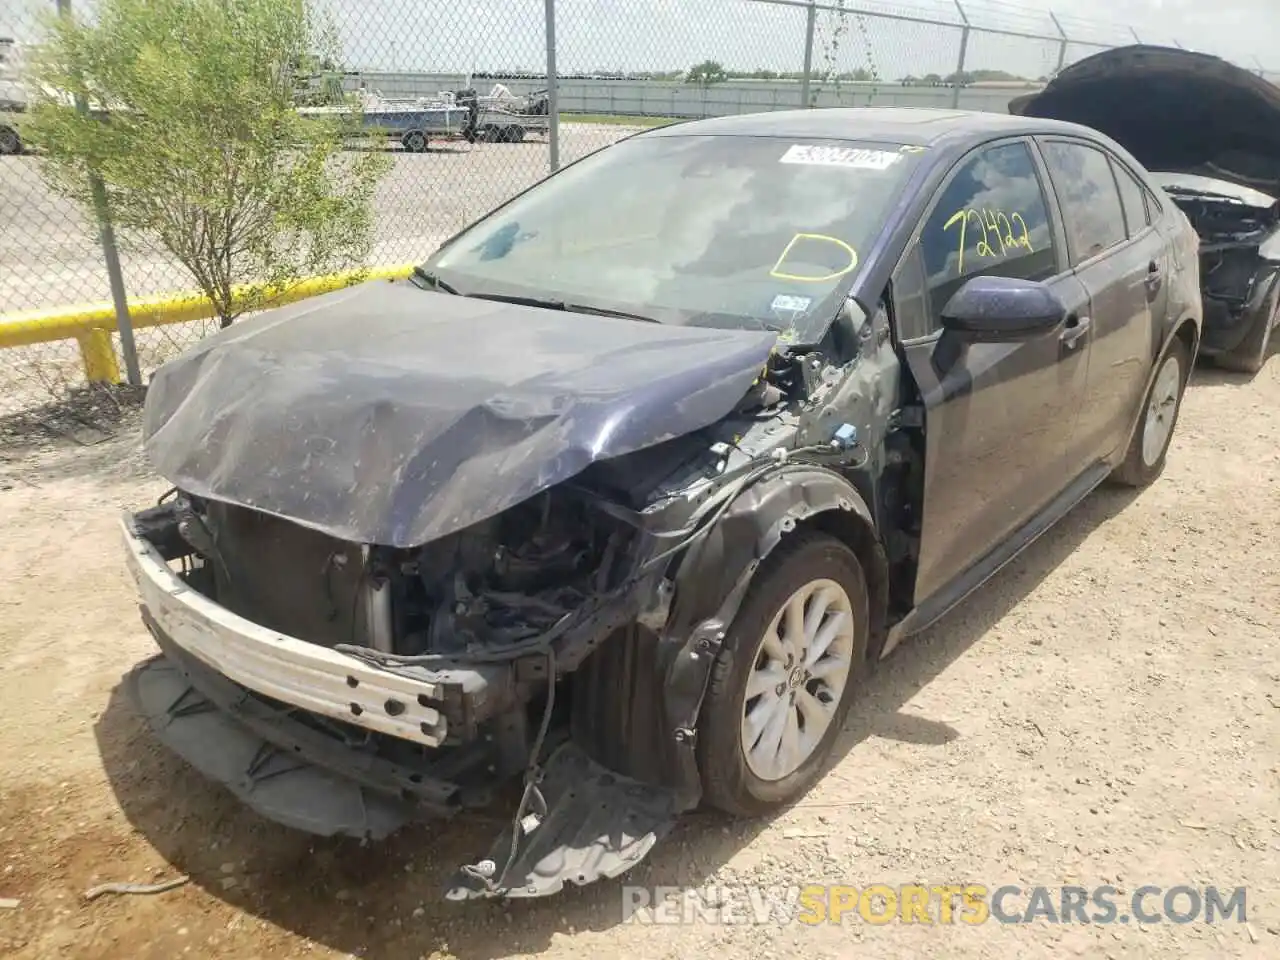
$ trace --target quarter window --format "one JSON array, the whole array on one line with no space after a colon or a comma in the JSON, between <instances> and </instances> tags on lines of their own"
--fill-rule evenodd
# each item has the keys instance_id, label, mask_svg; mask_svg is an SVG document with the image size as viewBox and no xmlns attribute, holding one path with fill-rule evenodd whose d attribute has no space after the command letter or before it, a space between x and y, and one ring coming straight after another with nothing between
<instances>
[{"instance_id":1,"label":"quarter window","mask_svg":"<svg viewBox=\"0 0 1280 960\"><path fill-rule=\"evenodd\" d=\"M1129 237L1131 238L1142 232L1151 222L1150 215L1147 206L1144 188L1127 168L1113 158L1112 163L1121 199Z\"/></svg>"},{"instance_id":2,"label":"quarter window","mask_svg":"<svg viewBox=\"0 0 1280 960\"><path fill-rule=\"evenodd\" d=\"M1144 189L1144 193L1149 223L1154 223L1163 211L1162 205L1150 191Z\"/></svg>"},{"instance_id":3,"label":"quarter window","mask_svg":"<svg viewBox=\"0 0 1280 960\"><path fill-rule=\"evenodd\" d=\"M922 231L920 243L924 262L933 328L939 326L941 313L949 298L971 277L991 274L1034 280L1048 279L1058 272L1048 207L1032 154L1024 142L988 147L964 162L942 192Z\"/></svg>"},{"instance_id":4,"label":"quarter window","mask_svg":"<svg viewBox=\"0 0 1280 960\"><path fill-rule=\"evenodd\" d=\"M929 308L929 298L919 253L916 249L912 248L900 264L892 279L894 313L900 339L909 340L928 335L932 329Z\"/></svg>"},{"instance_id":5,"label":"quarter window","mask_svg":"<svg viewBox=\"0 0 1280 960\"><path fill-rule=\"evenodd\" d=\"M1124 241L1126 237L1124 211L1108 157L1098 149L1077 143L1062 141L1049 141L1044 144L1045 159L1058 194L1073 265L1077 265Z\"/></svg>"}]
</instances>

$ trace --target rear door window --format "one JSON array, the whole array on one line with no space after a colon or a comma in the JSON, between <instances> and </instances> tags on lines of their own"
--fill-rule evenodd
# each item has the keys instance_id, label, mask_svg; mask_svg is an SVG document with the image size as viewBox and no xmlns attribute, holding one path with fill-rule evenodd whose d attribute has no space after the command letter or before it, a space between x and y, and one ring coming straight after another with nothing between
<instances>
[{"instance_id":1,"label":"rear door window","mask_svg":"<svg viewBox=\"0 0 1280 960\"><path fill-rule=\"evenodd\" d=\"M1057 193L1065 227L1072 264L1077 265L1126 240L1127 236L1123 206L1109 159L1101 150L1078 142L1051 140L1043 143L1045 160Z\"/></svg>"},{"instance_id":2,"label":"rear door window","mask_svg":"<svg viewBox=\"0 0 1280 960\"><path fill-rule=\"evenodd\" d=\"M1048 204L1031 150L1025 142L1012 142L984 148L963 162L951 180L944 186L920 236L929 299L931 328L940 327L940 314L948 299L970 278L981 275L997 275L1042 281L1058 273L1058 259L1048 212Z\"/></svg>"}]
</instances>

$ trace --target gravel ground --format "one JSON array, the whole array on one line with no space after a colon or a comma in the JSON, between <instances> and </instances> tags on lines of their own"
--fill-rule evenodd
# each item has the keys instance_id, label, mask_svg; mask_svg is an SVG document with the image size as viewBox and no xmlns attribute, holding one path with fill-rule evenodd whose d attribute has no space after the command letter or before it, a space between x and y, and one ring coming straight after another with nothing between
<instances>
[{"instance_id":1,"label":"gravel ground","mask_svg":"<svg viewBox=\"0 0 1280 960\"><path fill-rule=\"evenodd\" d=\"M940 625L900 648L864 690L851 716L838 764L803 802L770 822L734 823L709 814L690 815L633 874L544 901L453 906L439 898L451 870L486 849L497 817L410 830L379 846L321 840L262 822L168 755L141 726L116 687L123 672L154 649L140 624L113 527L117 509L145 505L165 487L145 470L128 410L114 437L45 442L0 463L0 771L0 954L21 958L80 957L101 960L215 956L290 958L690 957L858 956L877 957L1280 957L1280 567L1276 515L1280 499L1280 361L1252 379L1200 369L1192 382L1164 477L1140 495L1100 490ZM841 926L721 925L701 921L675 927L623 923L623 885L893 883L1112 884L1127 893L1144 884L1246 886L1248 923L1126 925L870 925L854 918ZM149 882L186 874L189 885L151 896L82 898L87 888L108 881Z\"/></svg>"}]
</instances>

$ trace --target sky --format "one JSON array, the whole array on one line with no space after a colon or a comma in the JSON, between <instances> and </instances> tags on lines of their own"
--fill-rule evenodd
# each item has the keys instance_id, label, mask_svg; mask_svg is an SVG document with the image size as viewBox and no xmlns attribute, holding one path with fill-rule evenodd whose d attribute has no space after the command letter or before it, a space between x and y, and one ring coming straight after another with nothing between
<instances>
[{"instance_id":1,"label":"sky","mask_svg":"<svg viewBox=\"0 0 1280 960\"><path fill-rule=\"evenodd\" d=\"M561 71L672 70L710 58L734 69L798 70L803 62L805 11L751 0L557 0L558 65ZM525 66L539 69L544 61L543 0L327 0L340 23L349 57L363 65L404 69L459 70ZM1098 44L1134 43L1134 30L1144 42L1173 43L1222 55L1252 69L1280 69L1280 51L1264 40L1280 36L1280 3L1275 0L1071 0L1071 14L1057 17L1065 33L1079 41L1068 45L1068 62L1099 50ZM863 67L884 78L952 72L958 59L961 22L953 0L845 0L847 8L907 14L951 26L902 22L871 16L818 13L814 61L819 69L831 64L839 71ZM976 29L984 26L1056 37L1057 31L1043 3L1009 0L962 0L974 29L966 54L966 65L1032 76L1045 75L1057 66L1060 43L995 35Z\"/></svg>"},{"instance_id":2,"label":"sky","mask_svg":"<svg viewBox=\"0 0 1280 960\"><path fill-rule=\"evenodd\" d=\"M558 67L561 72L680 70L710 58L731 69L799 70L804 60L805 11L754 0L557 0ZM469 70L545 69L544 0L316 0L328 6L338 26L345 57L351 68L465 73ZM1057 18L1068 37L1067 63L1098 51L1101 44L1119 45L1136 42L1173 43L1224 56L1252 70L1274 71L1280 79L1280 48L1265 41L1280 36L1280 0L1073 0ZM886 80L956 70L962 24L954 0L817 0L867 14L817 13L813 68L838 72L863 68ZM967 69L999 69L1031 78L1046 75L1057 66L1061 45L1044 0L961 0L973 29L966 52ZM31 9L51 8L55 0L0 0L0 35L30 36ZM875 10L934 20L930 23L899 22L871 15ZM982 31L983 27L1037 34L1046 39L1003 36ZM71 0L81 10L92 0Z\"/></svg>"}]
</instances>

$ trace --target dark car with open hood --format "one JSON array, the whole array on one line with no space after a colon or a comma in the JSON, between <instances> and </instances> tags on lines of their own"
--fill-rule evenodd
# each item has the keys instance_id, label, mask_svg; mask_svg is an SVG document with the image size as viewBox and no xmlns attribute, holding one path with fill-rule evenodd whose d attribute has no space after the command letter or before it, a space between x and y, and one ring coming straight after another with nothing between
<instances>
[{"instance_id":1,"label":"dark car with open hood","mask_svg":"<svg viewBox=\"0 0 1280 960\"><path fill-rule=\"evenodd\" d=\"M1130 151L1190 221L1199 234L1204 307L1203 355L1226 368L1255 374L1267 360L1280 311L1280 87L1221 58L1175 48L1137 45L1106 51L1072 64L1040 91L1017 98L1009 106L1013 114L1083 123L1115 139Z\"/></svg>"},{"instance_id":2,"label":"dark car with open hood","mask_svg":"<svg viewBox=\"0 0 1280 960\"><path fill-rule=\"evenodd\" d=\"M1141 488L1160 475L1201 331L1197 235L1129 152L1103 135L1069 123L965 112L872 109L785 112L702 121L646 131L569 165L454 236L403 282L371 282L242 320L157 371L146 400L145 451L174 488L155 506L121 518L128 560L159 655L132 669L127 685L160 740L266 817L306 831L381 839L413 818L452 817L508 797L510 824L451 881L448 897L538 896L626 871L697 804L752 818L796 800L822 775L847 712L879 659L962 600L1106 479Z\"/></svg>"}]
</instances>

